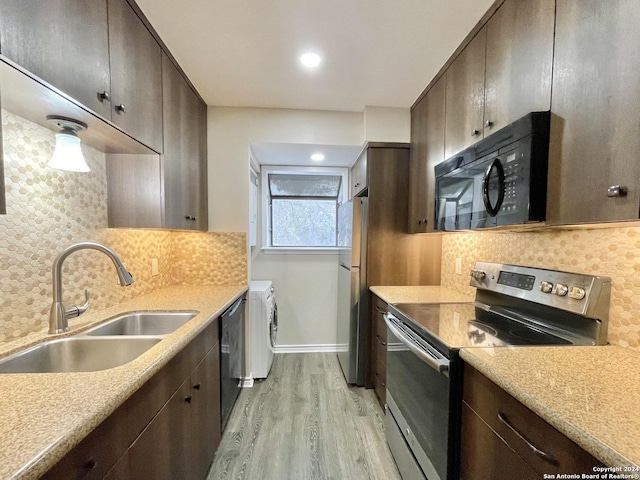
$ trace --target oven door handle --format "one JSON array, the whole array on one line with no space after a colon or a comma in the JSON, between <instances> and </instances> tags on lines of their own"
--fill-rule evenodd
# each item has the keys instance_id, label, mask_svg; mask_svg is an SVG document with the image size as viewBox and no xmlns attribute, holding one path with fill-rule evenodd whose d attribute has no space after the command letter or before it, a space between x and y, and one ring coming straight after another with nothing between
<instances>
[{"instance_id":1,"label":"oven door handle","mask_svg":"<svg viewBox=\"0 0 640 480\"><path fill-rule=\"evenodd\" d=\"M395 325L393 320L398 321L394 316L386 312L384 315L385 322L390 331L406 346L417 356L432 368L447 377L450 363L448 360L436 358L432 353L424 349L407 336ZM389 339L386 343L389 344Z\"/></svg>"}]
</instances>

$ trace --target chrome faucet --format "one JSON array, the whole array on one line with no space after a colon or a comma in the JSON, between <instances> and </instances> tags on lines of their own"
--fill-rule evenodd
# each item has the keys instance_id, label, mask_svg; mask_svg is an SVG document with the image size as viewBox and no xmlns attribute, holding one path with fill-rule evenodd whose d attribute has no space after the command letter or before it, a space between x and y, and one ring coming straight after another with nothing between
<instances>
[{"instance_id":1,"label":"chrome faucet","mask_svg":"<svg viewBox=\"0 0 640 480\"><path fill-rule=\"evenodd\" d=\"M82 242L71 245L58 254L53 263L52 271L53 287L53 303L51 307L49 319L49 334L53 334L62 333L68 331L68 319L72 317L78 317L88 309L89 305L89 295L88 290L85 290L85 304L81 306L65 307L62 302L62 265L65 259L71 254L79 250L86 249L92 249L100 251L104 253L111 259L115 266L119 280L121 286L127 286L132 284L134 280L129 272L127 272L119 257L111 248L96 242Z\"/></svg>"}]
</instances>

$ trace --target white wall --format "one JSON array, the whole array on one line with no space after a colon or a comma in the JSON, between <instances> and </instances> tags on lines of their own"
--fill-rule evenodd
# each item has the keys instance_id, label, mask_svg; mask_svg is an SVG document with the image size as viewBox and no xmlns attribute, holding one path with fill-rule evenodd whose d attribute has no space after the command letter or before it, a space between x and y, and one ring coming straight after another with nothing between
<instances>
[{"instance_id":1,"label":"white wall","mask_svg":"<svg viewBox=\"0 0 640 480\"><path fill-rule=\"evenodd\" d=\"M224 107L208 107L209 229L217 231L247 232L249 222L249 146L251 142L308 143L335 145L362 145L364 137L363 113ZM254 280L274 280L279 311L279 345L334 345L336 333L337 269L337 256L333 254L324 255L265 255L260 251L260 237L258 247L253 247L250 257L250 278Z\"/></svg>"},{"instance_id":2,"label":"white wall","mask_svg":"<svg viewBox=\"0 0 640 480\"><path fill-rule=\"evenodd\" d=\"M254 142L307 143L335 145L361 145L363 141L363 117L362 113L253 108L221 107L208 107L208 165L209 187L209 228L215 231L246 232L248 227L248 213L249 143Z\"/></svg>"},{"instance_id":3,"label":"white wall","mask_svg":"<svg viewBox=\"0 0 640 480\"><path fill-rule=\"evenodd\" d=\"M366 106L364 112L364 137L365 141L380 142L410 142L410 108L394 108L386 107Z\"/></svg>"}]
</instances>

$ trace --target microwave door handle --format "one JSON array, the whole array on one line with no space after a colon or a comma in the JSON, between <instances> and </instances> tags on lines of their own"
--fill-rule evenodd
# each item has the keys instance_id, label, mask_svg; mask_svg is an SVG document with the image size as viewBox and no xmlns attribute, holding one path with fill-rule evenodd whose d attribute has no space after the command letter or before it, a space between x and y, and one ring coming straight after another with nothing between
<instances>
[{"instance_id":1,"label":"microwave door handle","mask_svg":"<svg viewBox=\"0 0 640 480\"><path fill-rule=\"evenodd\" d=\"M383 315L386 324L390 331L406 346L417 356L432 368L442 374L448 377L449 364L449 360L440 360L434 357L430 352L426 351L418 345L414 343L411 339L399 330L393 323L392 318L395 319L393 315L387 313Z\"/></svg>"},{"instance_id":2,"label":"microwave door handle","mask_svg":"<svg viewBox=\"0 0 640 480\"><path fill-rule=\"evenodd\" d=\"M505 177L504 170L499 158L495 158L486 170L482 182L482 198L486 211L491 217L495 217L499 211L504 199L505 181ZM492 206L489 197L489 178L494 167L498 173L499 188L498 191L498 199L495 206Z\"/></svg>"}]
</instances>

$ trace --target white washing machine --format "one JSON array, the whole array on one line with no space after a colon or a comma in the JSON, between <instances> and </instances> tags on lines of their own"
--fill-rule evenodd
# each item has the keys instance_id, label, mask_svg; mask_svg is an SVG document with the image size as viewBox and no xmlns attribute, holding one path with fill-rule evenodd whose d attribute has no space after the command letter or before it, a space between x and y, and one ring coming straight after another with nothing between
<instances>
[{"instance_id":1,"label":"white washing machine","mask_svg":"<svg viewBox=\"0 0 640 480\"><path fill-rule=\"evenodd\" d=\"M250 281L250 287L249 294L251 305L251 352L252 374L254 379L267 378L273 361L274 349L276 342L278 324L277 323L277 307L275 299L273 283L270 281Z\"/></svg>"}]
</instances>

